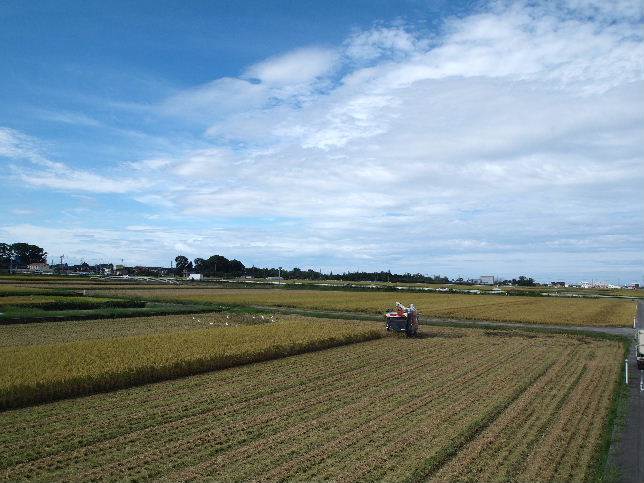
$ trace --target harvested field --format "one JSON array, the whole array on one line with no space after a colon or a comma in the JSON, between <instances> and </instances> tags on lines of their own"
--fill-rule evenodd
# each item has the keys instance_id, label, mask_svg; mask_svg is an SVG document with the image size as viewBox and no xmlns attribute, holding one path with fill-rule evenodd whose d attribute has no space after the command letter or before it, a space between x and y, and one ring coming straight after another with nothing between
<instances>
[{"instance_id":1,"label":"harvested field","mask_svg":"<svg viewBox=\"0 0 644 483\"><path fill-rule=\"evenodd\" d=\"M621 343L581 337L504 332L503 336L487 336L482 330L433 328L430 337L409 340L394 337L110 393L0 413L0 478L10 480L29 478L67 480L113 479L322 480L395 480L478 481L483 479L528 481L575 480L593 479L610 402L617 383L623 351Z\"/></svg>"},{"instance_id":2,"label":"harvested field","mask_svg":"<svg viewBox=\"0 0 644 483\"><path fill-rule=\"evenodd\" d=\"M429 317L535 323L540 324L608 326L631 326L636 312L636 303L632 301L607 299L565 299L542 297L410 293L298 290L263 289L160 289L135 291L113 291L114 294L142 297L149 300L156 299L231 304L274 306L326 310L367 312L381 314L398 300L404 303L415 303L422 315Z\"/></svg>"},{"instance_id":3,"label":"harvested field","mask_svg":"<svg viewBox=\"0 0 644 483\"><path fill-rule=\"evenodd\" d=\"M383 336L384 330L372 324L331 321L327 320L298 318L293 320L267 323L262 325L229 327L94 340L81 340L64 344L0 347L0 409L129 386L205 372L257 361L266 360Z\"/></svg>"}]
</instances>

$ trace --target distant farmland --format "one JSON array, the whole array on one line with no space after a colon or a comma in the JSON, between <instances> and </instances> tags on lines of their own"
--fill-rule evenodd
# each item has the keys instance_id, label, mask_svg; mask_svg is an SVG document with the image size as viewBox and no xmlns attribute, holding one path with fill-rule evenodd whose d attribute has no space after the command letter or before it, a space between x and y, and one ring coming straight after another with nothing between
<instances>
[{"instance_id":1,"label":"distant farmland","mask_svg":"<svg viewBox=\"0 0 644 483\"><path fill-rule=\"evenodd\" d=\"M630 300L600 299L579 299L544 297L487 295L475 295L347 291L258 289L165 289L142 290L130 289L111 293L129 297L138 296L146 299L191 301L197 303L215 303L303 308L317 310L350 311L380 314L399 300L404 303L415 303L423 316L430 317L476 320L511 321L546 324L602 326L631 326L636 312L636 303Z\"/></svg>"}]
</instances>

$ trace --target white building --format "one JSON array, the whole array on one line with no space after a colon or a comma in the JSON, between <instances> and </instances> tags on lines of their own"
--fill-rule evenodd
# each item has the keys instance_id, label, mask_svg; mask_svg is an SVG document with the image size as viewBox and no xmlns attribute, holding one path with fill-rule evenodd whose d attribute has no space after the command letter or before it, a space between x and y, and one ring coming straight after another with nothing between
<instances>
[{"instance_id":1,"label":"white building","mask_svg":"<svg viewBox=\"0 0 644 483\"><path fill-rule=\"evenodd\" d=\"M203 279L203 275L198 273L189 273L187 277L188 280L202 281Z\"/></svg>"},{"instance_id":2,"label":"white building","mask_svg":"<svg viewBox=\"0 0 644 483\"><path fill-rule=\"evenodd\" d=\"M495 281L494 276L481 276L480 279L480 284L485 285L494 285Z\"/></svg>"},{"instance_id":3,"label":"white building","mask_svg":"<svg viewBox=\"0 0 644 483\"><path fill-rule=\"evenodd\" d=\"M28 270L34 272L48 271L50 269L49 265L45 262L36 262L34 263L30 263L28 266Z\"/></svg>"}]
</instances>

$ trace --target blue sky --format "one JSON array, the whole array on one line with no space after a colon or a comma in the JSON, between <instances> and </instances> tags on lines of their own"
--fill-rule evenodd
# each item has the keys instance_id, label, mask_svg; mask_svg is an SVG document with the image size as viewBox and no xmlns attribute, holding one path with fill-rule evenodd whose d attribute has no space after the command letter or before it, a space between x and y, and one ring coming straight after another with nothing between
<instances>
[{"instance_id":1,"label":"blue sky","mask_svg":"<svg viewBox=\"0 0 644 483\"><path fill-rule=\"evenodd\" d=\"M191 258L220 254L260 266L296 266L334 271L384 269L468 277L532 275L539 279L644 281L644 2L573 0L566 2L353 1L349 2L170 2L0 2L0 186L0 240L37 242L54 257L64 253L69 259L165 265L179 253Z\"/></svg>"}]
</instances>

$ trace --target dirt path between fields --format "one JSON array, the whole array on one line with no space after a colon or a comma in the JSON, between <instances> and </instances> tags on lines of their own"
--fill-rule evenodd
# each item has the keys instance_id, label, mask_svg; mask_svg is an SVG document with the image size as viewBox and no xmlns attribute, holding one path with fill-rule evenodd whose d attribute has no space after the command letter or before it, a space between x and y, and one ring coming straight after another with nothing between
<instances>
[{"instance_id":1,"label":"dirt path between fields","mask_svg":"<svg viewBox=\"0 0 644 483\"><path fill-rule=\"evenodd\" d=\"M519 322L505 322L478 320L433 318L420 316L419 320L422 325L479 327L484 328L520 328L546 330L557 332L579 332L579 331L632 337L634 332L633 328L629 327L574 326L565 325L538 324ZM254 305L253 308L270 312L289 314L298 314L310 316L322 316L330 318L336 318L356 320L372 320L384 323L384 317L378 315L354 312L304 309Z\"/></svg>"}]
</instances>

